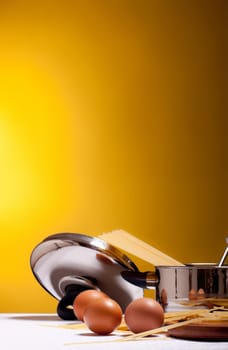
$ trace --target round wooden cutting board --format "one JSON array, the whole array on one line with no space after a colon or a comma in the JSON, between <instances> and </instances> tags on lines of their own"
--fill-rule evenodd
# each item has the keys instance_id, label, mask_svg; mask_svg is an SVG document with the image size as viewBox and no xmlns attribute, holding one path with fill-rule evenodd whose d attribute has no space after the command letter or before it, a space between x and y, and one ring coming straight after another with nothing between
<instances>
[{"instance_id":1,"label":"round wooden cutting board","mask_svg":"<svg viewBox=\"0 0 228 350\"><path fill-rule=\"evenodd\" d=\"M174 337L189 340L215 341L228 341L228 321L200 321L202 322L193 323L177 328L171 329L168 331L168 335Z\"/></svg>"}]
</instances>

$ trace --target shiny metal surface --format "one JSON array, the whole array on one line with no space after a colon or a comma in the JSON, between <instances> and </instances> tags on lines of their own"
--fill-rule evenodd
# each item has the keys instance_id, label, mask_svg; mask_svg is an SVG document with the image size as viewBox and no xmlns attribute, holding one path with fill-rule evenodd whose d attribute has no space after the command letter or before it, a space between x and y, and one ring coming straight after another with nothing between
<instances>
[{"instance_id":1,"label":"shiny metal surface","mask_svg":"<svg viewBox=\"0 0 228 350\"><path fill-rule=\"evenodd\" d=\"M59 300L64 297L67 286L78 285L84 286L91 288L101 290L118 302L124 310L127 305L134 299L143 295L143 289L133 285L123 279L120 273L122 270L126 270L138 271L136 265L126 256L122 254L119 250L100 239L82 234L72 233L59 233L47 237L33 249L30 258L30 263L33 274L42 287L48 291L52 296Z\"/></svg>"},{"instance_id":2,"label":"shiny metal surface","mask_svg":"<svg viewBox=\"0 0 228 350\"><path fill-rule=\"evenodd\" d=\"M219 267L213 264L191 264L181 267L182 266L174 267L160 266L155 268L158 276L159 276L159 283L157 288L157 292L158 298L160 298L162 291L166 291L168 300L181 299L188 298L190 290L195 289L193 290L197 291L202 288L204 291L205 297L209 297L228 298L228 266Z\"/></svg>"},{"instance_id":3,"label":"shiny metal surface","mask_svg":"<svg viewBox=\"0 0 228 350\"><path fill-rule=\"evenodd\" d=\"M223 266L224 263L228 255L228 238L227 236L225 240L226 240L227 247L226 247L224 252L222 256L218 265L219 267Z\"/></svg>"}]
</instances>

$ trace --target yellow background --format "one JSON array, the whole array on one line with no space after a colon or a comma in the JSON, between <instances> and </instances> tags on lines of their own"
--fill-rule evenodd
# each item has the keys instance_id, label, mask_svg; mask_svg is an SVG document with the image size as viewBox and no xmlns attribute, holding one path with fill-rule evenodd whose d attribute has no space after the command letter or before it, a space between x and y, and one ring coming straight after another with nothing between
<instances>
[{"instance_id":1,"label":"yellow background","mask_svg":"<svg viewBox=\"0 0 228 350\"><path fill-rule=\"evenodd\" d=\"M7 0L0 3L0 255L0 312L56 312L56 301L34 280L29 263L30 254L35 245L50 234L58 232L76 232L94 235L120 228L133 234L180 261L215 262L219 260L225 246L225 237L228 231L227 178L228 143L227 138L227 78L228 6L225 0L162 1L150 0L129 0L21 1Z\"/></svg>"}]
</instances>

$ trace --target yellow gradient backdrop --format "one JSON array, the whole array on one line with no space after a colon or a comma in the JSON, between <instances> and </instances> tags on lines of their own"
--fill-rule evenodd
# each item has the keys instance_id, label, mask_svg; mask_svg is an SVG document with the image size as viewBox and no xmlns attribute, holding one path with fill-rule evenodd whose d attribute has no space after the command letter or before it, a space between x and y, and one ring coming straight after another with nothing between
<instances>
[{"instance_id":1,"label":"yellow gradient backdrop","mask_svg":"<svg viewBox=\"0 0 228 350\"><path fill-rule=\"evenodd\" d=\"M124 229L182 262L196 261L218 261L225 246L225 237L227 233L226 204L227 151L224 92L225 80L225 25L225 1L200 0L192 1L87 0L34 2L10 0L1 3L0 8L0 218L0 312L56 312L56 301L43 290L33 277L29 263L31 251L44 237L57 232L77 232L93 235L120 228ZM140 269L149 268L142 263Z\"/></svg>"}]
</instances>

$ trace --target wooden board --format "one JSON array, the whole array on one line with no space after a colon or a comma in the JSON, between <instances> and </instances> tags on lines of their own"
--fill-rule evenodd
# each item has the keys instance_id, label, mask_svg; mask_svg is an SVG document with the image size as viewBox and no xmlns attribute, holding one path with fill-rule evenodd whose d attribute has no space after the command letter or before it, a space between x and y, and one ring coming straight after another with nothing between
<instances>
[{"instance_id":1,"label":"wooden board","mask_svg":"<svg viewBox=\"0 0 228 350\"><path fill-rule=\"evenodd\" d=\"M189 340L213 341L228 341L228 321L218 321L214 322L210 321L203 321L199 322L193 323L177 328L170 329L167 334L172 337Z\"/></svg>"},{"instance_id":2,"label":"wooden board","mask_svg":"<svg viewBox=\"0 0 228 350\"><path fill-rule=\"evenodd\" d=\"M100 238L104 240L108 243L114 246L147 262L155 266L183 266L185 265L176 260L157 249L145 242L141 240L129 233L123 230L114 230L114 231L102 234L98 236Z\"/></svg>"}]
</instances>

